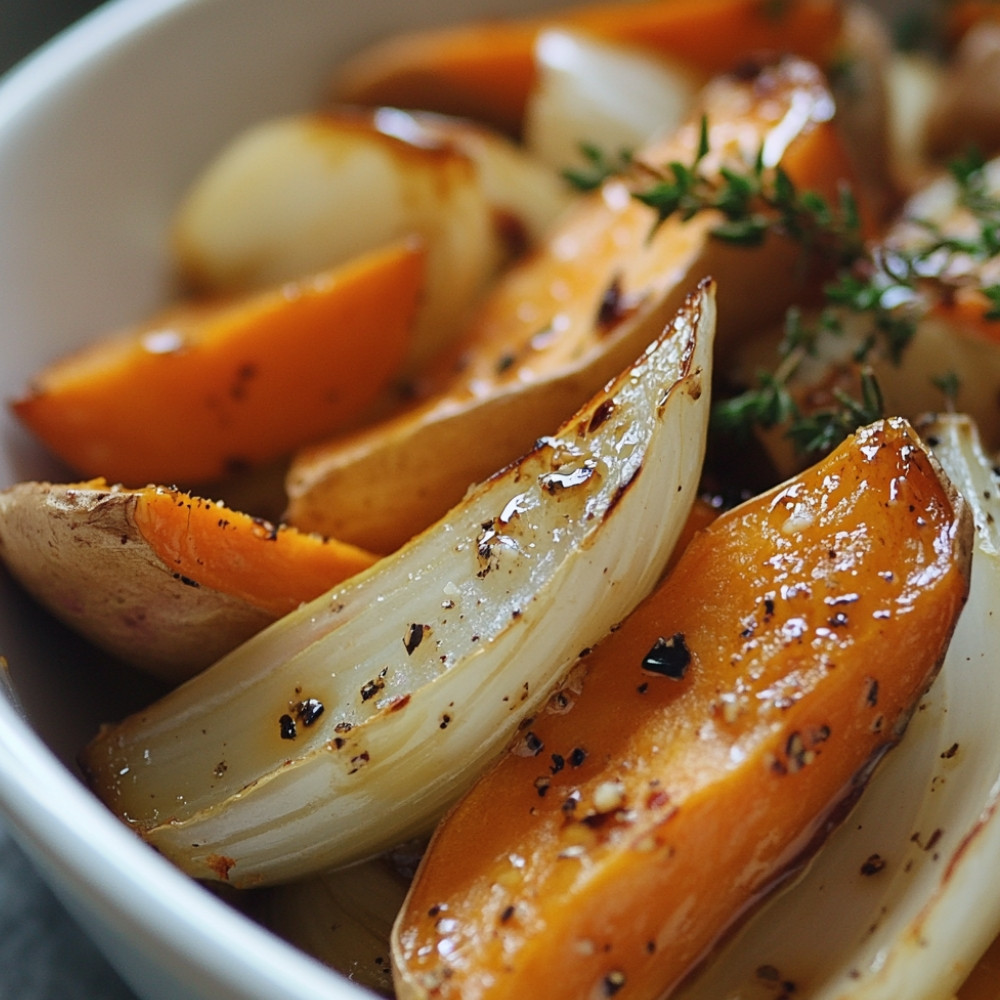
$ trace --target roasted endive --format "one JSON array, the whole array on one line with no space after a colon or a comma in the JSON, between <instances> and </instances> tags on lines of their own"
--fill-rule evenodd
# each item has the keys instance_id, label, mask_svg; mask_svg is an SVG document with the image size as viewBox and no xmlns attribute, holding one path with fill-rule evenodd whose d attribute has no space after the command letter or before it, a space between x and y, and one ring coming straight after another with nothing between
<instances>
[{"instance_id":1,"label":"roasted endive","mask_svg":"<svg viewBox=\"0 0 1000 1000\"><path fill-rule=\"evenodd\" d=\"M579 669L436 830L393 932L394 983L399 998L659 998L678 985L747 909L813 852L863 788L876 762L900 737L941 662L968 591L973 523L967 506L904 420L867 426L818 466L719 518L691 542L667 579L615 632L579 662Z\"/></svg>"},{"instance_id":2,"label":"roasted endive","mask_svg":"<svg viewBox=\"0 0 1000 1000\"><path fill-rule=\"evenodd\" d=\"M706 281L638 360L531 452L475 489L437 524L353 580L291 614L143 712L106 728L83 753L82 764L97 794L151 844L192 875L246 886L287 879L349 862L427 830L511 738L521 720L536 709L579 654L629 613L661 575L694 498L704 451L714 324L714 287Z\"/></svg>"}]
</instances>

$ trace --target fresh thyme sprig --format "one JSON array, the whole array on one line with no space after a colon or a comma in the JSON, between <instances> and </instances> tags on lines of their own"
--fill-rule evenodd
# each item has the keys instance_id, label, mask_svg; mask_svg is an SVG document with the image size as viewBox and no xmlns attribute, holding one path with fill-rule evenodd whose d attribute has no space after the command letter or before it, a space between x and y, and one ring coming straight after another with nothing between
<instances>
[{"instance_id":1,"label":"fresh thyme sprig","mask_svg":"<svg viewBox=\"0 0 1000 1000\"><path fill-rule=\"evenodd\" d=\"M578 147L585 162L584 166L567 168L562 171L562 176L572 186L582 192L593 190L599 187L609 178L626 172L632 163L632 154L630 150L624 149L612 156L596 145L584 142Z\"/></svg>"},{"instance_id":2,"label":"fresh thyme sprig","mask_svg":"<svg viewBox=\"0 0 1000 1000\"><path fill-rule=\"evenodd\" d=\"M760 373L754 386L734 398L716 403L713 414L714 425L731 431L782 426L800 454L825 453L856 428L883 415L883 398L871 363L881 356L898 365L914 335L923 308L921 287L931 281L943 286L948 282L946 264L962 255L981 262L1000 253L1000 201L989 191L982 158L972 154L951 165L961 202L977 220L978 233L962 239L945 233L929 223L918 222L926 238L906 248L871 247L865 241L856 199L847 187L832 201L812 191L801 191L781 167L766 168L761 154L741 168L726 166L709 175L703 165L710 151L708 121L703 117L697 147L691 163L671 162L661 169L656 181L633 192L636 198L656 211L654 229L673 216L687 220L704 211L720 212L722 219L711 231L714 237L739 246L759 246L772 231L801 243L807 258L831 265L835 276L823 287L824 306L812 325L805 323L797 309L789 311L775 371ZM832 393L832 406L803 413L788 386L805 357L816 352L820 336L843 333L846 314L862 315L869 329L852 358L859 367L859 390L856 399L839 388ZM988 302L987 318L1000 319L1000 286L982 288ZM958 387L953 373L936 384L953 399Z\"/></svg>"}]
</instances>

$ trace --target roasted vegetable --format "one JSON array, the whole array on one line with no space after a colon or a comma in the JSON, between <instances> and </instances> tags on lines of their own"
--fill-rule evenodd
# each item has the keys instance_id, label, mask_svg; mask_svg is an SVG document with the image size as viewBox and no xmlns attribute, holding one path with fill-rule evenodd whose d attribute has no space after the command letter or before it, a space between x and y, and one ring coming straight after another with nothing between
<instances>
[{"instance_id":1,"label":"roasted vegetable","mask_svg":"<svg viewBox=\"0 0 1000 1000\"><path fill-rule=\"evenodd\" d=\"M393 933L394 974L399 998L582 997L660 998L696 966L743 912L812 853L859 793L879 758L897 741L940 664L968 589L973 525L967 507L904 421L866 427L819 466L722 516L693 540L663 585L608 638L582 657L570 681L525 725L510 749L438 827Z\"/></svg>"},{"instance_id":2,"label":"roasted vegetable","mask_svg":"<svg viewBox=\"0 0 1000 1000\"><path fill-rule=\"evenodd\" d=\"M104 649L168 681L181 681L213 662L271 622L374 563L376 556L354 547L271 523L165 486L131 490L96 480L66 485L26 482L0 492L0 558L14 577L59 618Z\"/></svg>"},{"instance_id":3,"label":"roasted vegetable","mask_svg":"<svg viewBox=\"0 0 1000 1000\"><path fill-rule=\"evenodd\" d=\"M509 740L521 718L540 704L582 647L598 640L652 588L683 528L696 488L706 435L715 305L708 282L641 357L551 436L543 438L529 454L483 483L434 526L351 581L291 614L152 706L102 731L83 753L82 765L99 796L150 843L189 873L245 886L293 878L365 857L425 831Z\"/></svg>"},{"instance_id":4,"label":"roasted vegetable","mask_svg":"<svg viewBox=\"0 0 1000 1000\"><path fill-rule=\"evenodd\" d=\"M190 485L264 463L357 421L397 374L410 349L415 312L424 286L425 252L419 243L408 240L374 251L333 270L249 296L210 305L181 305L118 337L100 340L40 371L25 395L11 404L16 415L56 454L78 473L137 486L153 483Z\"/></svg>"},{"instance_id":5,"label":"roasted vegetable","mask_svg":"<svg viewBox=\"0 0 1000 1000\"><path fill-rule=\"evenodd\" d=\"M834 123L832 98L818 69L798 59L786 59L712 82L686 127L640 154L633 177L611 179L566 215L543 246L501 280L478 311L450 357L428 376L432 391L424 402L388 421L301 452L288 475L288 520L301 528L340 538L376 551L389 551L444 513L472 484L518 455L630 361L656 335L700 277L711 274L720 287L718 348L723 353L749 332L780 318L788 304L802 294L808 264L796 242L775 236L755 250L724 243L711 235L724 217L713 211L686 222L676 217L656 227L656 212L631 195L669 177L672 163L688 164L697 158L703 114L707 116L711 154L700 163L705 173L754 164L763 149L768 167L779 163L801 185L832 198L852 175ZM388 480L407 484L404 491L385 489Z\"/></svg>"},{"instance_id":6,"label":"roasted vegetable","mask_svg":"<svg viewBox=\"0 0 1000 1000\"><path fill-rule=\"evenodd\" d=\"M416 234L427 248L427 273L405 366L408 377L449 342L496 271L544 230L573 197L557 175L505 138L472 123L384 108L369 112L342 108L323 114L303 114L264 121L237 136L201 173L183 199L174 222L174 247L180 273L192 287L212 292L243 292L348 261L387 242Z\"/></svg>"},{"instance_id":7,"label":"roasted vegetable","mask_svg":"<svg viewBox=\"0 0 1000 1000\"><path fill-rule=\"evenodd\" d=\"M757 0L661 0L650 2L590 4L532 18L476 23L392 37L363 50L339 67L333 87L338 100L419 108L471 117L517 134L536 76L534 49L539 34L547 28L562 28L587 33L608 41L627 43L682 60L706 75L731 70L750 53L761 51L793 52L825 64L835 53L841 21L841 5L835 0L817 0L771 7Z\"/></svg>"}]
</instances>

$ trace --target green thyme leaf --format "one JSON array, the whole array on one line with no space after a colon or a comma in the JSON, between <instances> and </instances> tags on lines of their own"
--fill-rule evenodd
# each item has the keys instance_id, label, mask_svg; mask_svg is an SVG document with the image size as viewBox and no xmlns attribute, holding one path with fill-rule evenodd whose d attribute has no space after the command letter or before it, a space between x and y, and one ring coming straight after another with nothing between
<instances>
[{"instance_id":1,"label":"green thyme leaf","mask_svg":"<svg viewBox=\"0 0 1000 1000\"><path fill-rule=\"evenodd\" d=\"M616 156L611 156L599 147L590 143L580 143L579 151L586 162L584 166L577 168L568 168L562 171L563 178L580 191L585 192L599 188L608 178L625 173L632 163L632 153L628 150L620 150Z\"/></svg>"}]
</instances>

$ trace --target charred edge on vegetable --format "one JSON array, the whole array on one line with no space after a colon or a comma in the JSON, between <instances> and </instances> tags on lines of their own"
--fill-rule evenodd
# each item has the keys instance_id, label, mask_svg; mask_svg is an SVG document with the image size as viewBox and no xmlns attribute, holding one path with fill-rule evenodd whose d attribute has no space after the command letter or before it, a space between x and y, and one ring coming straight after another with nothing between
<instances>
[{"instance_id":1,"label":"charred edge on vegetable","mask_svg":"<svg viewBox=\"0 0 1000 1000\"><path fill-rule=\"evenodd\" d=\"M644 467L644 464L639 464L633 471L628 480L619 485L614 494L609 501L603 516L604 520L608 519L616 509L630 488L636 480Z\"/></svg>"},{"instance_id":2,"label":"charred edge on vegetable","mask_svg":"<svg viewBox=\"0 0 1000 1000\"><path fill-rule=\"evenodd\" d=\"M659 636L644 658L641 665L643 670L661 676L678 681L683 679L691 662L691 654L682 633L676 633L669 639Z\"/></svg>"}]
</instances>

